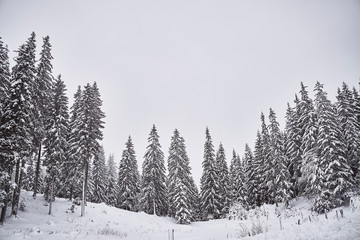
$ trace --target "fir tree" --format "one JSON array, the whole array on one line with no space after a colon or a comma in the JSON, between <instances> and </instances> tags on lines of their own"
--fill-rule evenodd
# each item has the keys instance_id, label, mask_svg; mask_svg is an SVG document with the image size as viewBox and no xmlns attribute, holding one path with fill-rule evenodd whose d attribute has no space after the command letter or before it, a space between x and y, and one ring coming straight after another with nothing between
<instances>
[{"instance_id":1,"label":"fir tree","mask_svg":"<svg viewBox=\"0 0 360 240\"><path fill-rule=\"evenodd\" d=\"M355 105L356 98L354 98L353 94L350 90L347 84L343 83L342 90L338 89L337 104L336 103L338 117L340 124L340 130L343 134L346 147L345 152L345 157L350 165L353 172L353 177L357 176L360 168L360 135L359 131L360 129L360 125L357 118L357 114L356 110Z\"/></svg>"},{"instance_id":2,"label":"fir tree","mask_svg":"<svg viewBox=\"0 0 360 240\"><path fill-rule=\"evenodd\" d=\"M3 109L4 109L6 105L5 101L7 100L9 96L10 78L10 67L8 55L8 50L6 45L5 47L0 36L0 119L3 114Z\"/></svg>"},{"instance_id":3,"label":"fir tree","mask_svg":"<svg viewBox=\"0 0 360 240\"><path fill-rule=\"evenodd\" d=\"M186 152L185 141L180 135L178 130L176 128L171 139L171 142L169 150L168 165L169 174L168 177L168 191L169 189L168 198L169 204L168 215L175 218L179 223L188 223L196 219L197 206L198 196L197 190L191 175L191 169L189 165L189 159Z\"/></svg>"},{"instance_id":4,"label":"fir tree","mask_svg":"<svg viewBox=\"0 0 360 240\"><path fill-rule=\"evenodd\" d=\"M31 141L32 141L31 130L32 125L31 112L32 107L31 100L31 87L34 79L35 69L35 34L33 33L26 43L19 48L18 53L18 57L15 59L16 63L12 71L11 85L10 83L8 100L4 109L0 127L0 140L1 152L3 160L2 168L8 173L6 173L5 196L10 193L9 179L13 172L13 167L16 166L15 175L15 181L16 187L14 191L12 203L12 213L16 216L19 202L23 173L22 169L25 168L25 160L30 157ZM7 204L9 199L5 197L4 205L0 221L4 223Z\"/></svg>"},{"instance_id":5,"label":"fir tree","mask_svg":"<svg viewBox=\"0 0 360 240\"><path fill-rule=\"evenodd\" d=\"M316 96L315 102L316 108L318 131L317 153L319 157L319 166L324 174L324 180L319 197L315 200L314 209L319 212L324 212L337 205L342 204L344 195L349 188L353 186L352 175L352 171L345 157L346 146L344 143L342 133L339 127L337 118L335 108L327 98L327 94L323 89L323 85L317 82L315 86Z\"/></svg>"},{"instance_id":6,"label":"fir tree","mask_svg":"<svg viewBox=\"0 0 360 240\"><path fill-rule=\"evenodd\" d=\"M274 199L277 206L277 202L284 202L287 207L291 196L291 190L290 175L287 168L286 164L287 160L284 151L284 141L281 134L279 124L276 118L275 112L270 108L270 112L269 119L270 123L269 127L270 133L270 147L271 161L275 176L274 183Z\"/></svg>"},{"instance_id":7,"label":"fir tree","mask_svg":"<svg viewBox=\"0 0 360 240\"><path fill-rule=\"evenodd\" d=\"M161 150L161 146L159 142L159 137L155 126L154 124L148 139L149 144L146 152L144 157L144 161L142 167L142 178L141 189L142 195L140 201L141 206L143 211L149 214L155 214L159 216L166 216L168 208L167 196L166 179L165 172L164 155Z\"/></svg>"},{"instance_id":8,"label":"fir tree","mask_svg":"<svg viewBox=\"0 0 360 240\"><path fill-rule=\"evenodd\" d=\"M115 162L115 158L113 154L111 154L108 159L107 166L106 164L107 170L107 181L106 194L107 204L111 206L116 206L118 200L117 199L118 190L116 184L117 175L116 170Z\"/></svg>"},{"instance_id":9,"label":"fir tree","mask_svg":"<svg viewBox=\"0 0 360 240\"><path fill-rule=\"evenodd\" d=\"M261 140L262 152L261 154L263 159L264 177L264 181L260 183L260 189L262 189L262 197L264 202L267 203L274 203L275 197L275 169L273 168L271 156L270 139L268 128L265 122L265 118L263 113L261 113Z\"/></svg>"},{"instance_id":10,"label":"fir tree","mask_svg":"<svg viewBox=\"0 0 360 240\"><path fill-rule=\"evenodd\" d=\"M82 91L79 85L77 91L74 95L74 102L70 109L69 133L68 136L69 148L68 155L65 162L63 166L63 172L62 181L65 187L62 194L67 197L71 200L74 198L80 197L81 193L81 178L82 174L81 169L82 164L78 144L80 142L79 135L79 123L80 121L79 116L81 115L82 105Z\"/></svg>"},{"instance_id":11,"label":"fir tree","mask_svg":"<svg viewBox=\"0 0 360 240\"><path fill-rule=\"evenodd\" d=\"M206 128L206 140L204 146L204 159L202 163L203 169L203 173L201 179L201 190L200 195L201 203L202 219L215 218L219 218L221 213L219 209L220 204L218 201L219 198L218 193L219 186L216 166L214 149L211 137L208 128Z\"/></svg>"},{"instance_id":12,"label":"fir tree","mask_svg":"<svg viewBox=\"0 0 360 240\"><path fill-rule=\"evenodd\" d=\"M50 198L47 199L50 203L49 208L49 214L51 214L51 210L52 202L55 196L55 190L59 189L61 170L61 166L66 158L68 146L67 136L68 134L68 127L69 116L67 104L68 104L68 99L66 95L66 87L64 83L61 79L61 76L59 75L55 83L49 109L49 118L45 128L46 130L46 138L44 142L45 149L44 152L45 160L44 164L47 168L47 173L49 180Z\"/></svg>"},{"instance_id":13,"label":"fir tree","mask_svg":"<svg viewBox=\"0 0 360 240\"><path fill-rule=\"evenodd\" d=\"M264 165L263 148L261 134L258 130L255 143L254 154L254 162L253 160L254 172L252 179L251 177L254 186L258 186L252 190L249 189L251 195L255 196L255 205L257 206L261 206L265 201L265 197L266 185L261 183L265 182Z\"/></svg>"},{"instance_id":14,"label":"fir tree","mask_svg":"<svg viewBox=\"0 0 360 240\"><path fill-rule=\"evenodd\" d=\"M126 210L135 211L137 210L138 202L138 198L140 191L138 166L135 154L134 148L131 137L129 136L128 140L125 145L126 145L126 149L123 151L122 158L120 162L118 177L118 201L117 205L118 207Z\"/></svg>"},{"instance_id":15,"label":"fir tree","mask_svg":"<svg viewBox=\"0 0 360 240\"><path fill-rule=\"evenodd\" d=\"M255 207L256 203L256 189L258 184L256 181L256 175L255 177L256 171L255 173L256 166L254 161L254 157L251 149L247 143L245 146L244 163L245 167L244 171L245 177L245 187L247 199L247 207L251 208Z\"/></svg>"},{"instance_id":16,"label":"fir tree","mask_svg":"<svg viewBox=\"0 0 360 240\"><path fill-rule=\"evenodd\" d=\"M93 159L92 172L92 189L93 189L92 193L91 202L97 203L106 202L107 202L106 195L106 184L107 174L105 162L105 155L104 151L103 146L101 146L98 152L94 157Z\"/></svg>"},{"instance_id":17,"label":"fir tree","mask_svg":"<svg viewBox=\"0 0 360 240\"><path fill-rule=\"evenodd\" d=\"M230 200L231 195L230 190L229 176L229 172L226 161L225 151L223 147L222 143L220 143L219 148L216 155L216 168L218 177L218 181L219 187L218 192L219 200L218 198L219 205L219 209L221 213L221 217L225 217L229 210L231 199Z\"/></svg>"},{"instance_id":18,"label":"fir tree","mask_svg":"<svg viewBox=\"0 0 360 240\"><path fill-rule=\"evenodd\" d=\"M301 130L298 123L299 121L298 112L297 112L299 101L297 95L295 98L295 104L296 104L295 108L291 108L288 103L286 114L285 139L285 155L288 160L287 168L288 167L292 185L292 191L295 197L299 194L299 189L300 189L298 180L301 178L302 156L301 146L302 142L302 138L300 134Z\"/></svg>"},{"instance_id":19,"label":"fir tree","mask_svg":"<svg viewBox=\"0 0 360 240\"><path fill-rule=\"evenodd\" d=\"M45 131L44 126L49 120L51 112L51 104L53 85L52 66L51 61L53 58L51 54L51 45L49 39L49 35L43 39L43 44L39 62L37 69L35 80L32 86L32 95L33 107L32 111L34 122L32 131L33 137L33 150L35 154L36 158L35 162L36 162L35 174L33 192L33 197L35 198L39 188L39 179L41 164L42 145L45 135Z\"/></svg>"}]
</instances>

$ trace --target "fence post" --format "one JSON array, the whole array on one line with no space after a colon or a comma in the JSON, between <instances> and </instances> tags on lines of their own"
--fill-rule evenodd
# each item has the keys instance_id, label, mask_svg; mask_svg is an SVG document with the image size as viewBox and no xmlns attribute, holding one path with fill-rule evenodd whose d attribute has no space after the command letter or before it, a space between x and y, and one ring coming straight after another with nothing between
<instances>
[{"instance_id":1,"label":"fence post","mask_svg":"<svg viewBox=\"0 0 360 240\"><path fill-rule=\"evenodd\" d=\"M174 240L174 229L172 229L172 240Z\"/></svg>"}]
</instances>

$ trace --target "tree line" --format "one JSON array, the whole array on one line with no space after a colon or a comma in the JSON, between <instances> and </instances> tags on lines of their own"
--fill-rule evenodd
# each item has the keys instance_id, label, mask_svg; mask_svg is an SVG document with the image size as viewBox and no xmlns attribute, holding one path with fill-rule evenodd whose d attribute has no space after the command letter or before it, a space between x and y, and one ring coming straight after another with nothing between
<instances>
[{"instance_id":1,"label":"tree line","mask_svg":"<svg viewBox=\"0 0 360 240\"><path fill-rule=\"evenodd\" d=\"M33 192L33 198L42 193L49 205L49 215L56 196L81 202L81 215L84 216L87 201L106 204L130 211L143 211L149 214L173 217L178 223L185 224L195 221L226 217L232 204L239 203L247 209L262 205L284 203L287 207L291 199L301 196L307 196L313 198L313 210L321 213L345 203L350 196L358 191L360 180L360 99L358 90L344 83L338 90L337 100L334 104L328 99L322 83L315 83L315 100L310 97L306 86L302 82L299 94L295 95L294 106L288 104L285 129L281 130L274 109L269 109L268 122L261 112L261 125L257 133L253 151L247 143L242 158L233 150L229 168L222 142L215 153L209 129L205 131L204 155L202 164L203 172L198 190L191 173L190 160L187 154L185 141L176 128L173 133L167 159L167 170L156 127L153 125L148 138L148 144L140 175L131 136L127 139L118 168L115 163L114 155L110 155L107 161L101 144L105 113L101 110L102 102L97 82L80 87L74 95L74 102L69 110L65 84L60 75L55 79L52 74L52 60L50 40L48 36L44 38L39 60L35 60L36 46L35 32L16 52L15 65L10 72L7 46L0 40L0 205L2 209L0 222L5 222L7 209L11 202L11 214L16 216L19 206L21 189Z\"/></svg>"}]
</instances>

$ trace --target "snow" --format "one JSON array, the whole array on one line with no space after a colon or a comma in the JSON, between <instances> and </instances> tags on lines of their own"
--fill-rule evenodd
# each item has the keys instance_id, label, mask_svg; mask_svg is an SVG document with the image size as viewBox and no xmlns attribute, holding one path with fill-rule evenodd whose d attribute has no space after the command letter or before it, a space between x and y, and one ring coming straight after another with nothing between
<instances>
[{"instance_id":1,"label":"snow","mask_svg":"<svg viewBox=\"0 0 360 240\"><path fill-rule=\"evenodd\" d=\"M274 205L266 205L258 209L247 212L247 220L233 220L223 219L192 223L188 225L176 224L176 220L166 217L159 217L142 213L135 213L107 206L103 203L99 204L89 203L86 209L86 217L80 217L80 206L76 206L74 214L69 210L72 204L68 200L57 198L53 205L53 215L47 215L49 207L44 205L44 200L41 195L36 199L32 198L31 192L23 191L22 196L26 202L25 212L19 212L19 218L10 217L4 225L0 227L0 240L35 239L49 239L53 240L62 239L146 239L163 240L170 239L172 229L174 229L174 239L199 240L213 240L238 239L244 235L243 239L343 239L360 239L360 197L354 197L352 206L335 209L328 213L326 220L325 215L312 214L309 210L311 206L311 200L300 198L290 203L290 209L285 209L281 203L277 209ZM263 231L262 233L249 237L248 232L258 232ZM343 209L344 217L340 216L340 209ZM338 217L335 216L338 211Z\"/></svg>"}]
</instances>

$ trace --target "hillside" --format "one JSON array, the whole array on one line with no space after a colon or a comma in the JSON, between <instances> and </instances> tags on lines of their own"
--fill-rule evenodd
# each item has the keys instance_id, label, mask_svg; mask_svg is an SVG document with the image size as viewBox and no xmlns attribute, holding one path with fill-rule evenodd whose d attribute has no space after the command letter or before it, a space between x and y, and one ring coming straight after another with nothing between
<instances>
[{"instance_id":1,"label":"hillside","mask_svg":"<svg viewBox=\"0 0 360 240\"><path fill-rule=\"evenodd\" d=\"M86 211L86 217L80 217L80 207L76 207L74 213L70 212L71 203L67 200L57 198L53 206L53 212L51 216L47 215L48 207L44 205L43 197L39 197L35 200L31 198L31 192L23 192L22 196L26 202L26 208L24 212L19 212L19 218L9 218L4 226L0 226L0 239L4 240L31 239L132 239L145 239L164 240L169 239L169 232L174 228L175 239L196 240L194 239L209 240L237 239L245 237L242 239L360 239L360 197L353 198L351 206L343 208L343 218L338 208L329 213L327 219L322 215L312 215L309 210L310 204L309 200L301 198L291 203L291 209L285 209L281 206L277 209L272 205L267 205L259 209L247 212L246 220L232 220L224 219L193 223L189 225L178 225L172 218L154 216L143 213L134 213L101 204L88 203ZM244 236L259 231L265 232L251 237ZM282 225L282 231L280 227L280 218ZM336 218L336 210L339 212Z\"/></svg>"}]
</instances>

